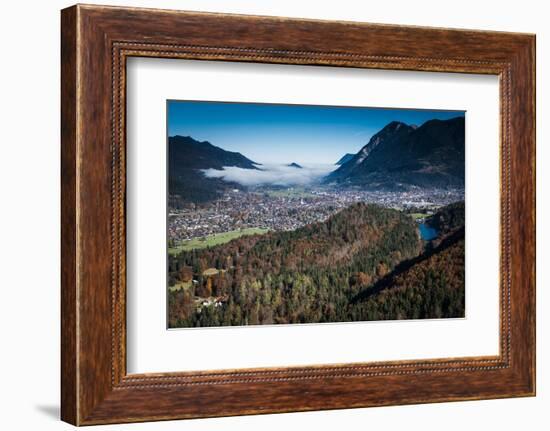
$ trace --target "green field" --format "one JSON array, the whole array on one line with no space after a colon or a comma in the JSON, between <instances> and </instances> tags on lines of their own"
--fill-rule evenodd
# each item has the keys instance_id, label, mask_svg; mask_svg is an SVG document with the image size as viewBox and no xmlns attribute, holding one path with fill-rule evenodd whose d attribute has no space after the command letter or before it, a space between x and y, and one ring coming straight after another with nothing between
<instances>
[{"instance_id":1,"label":"green field","mask_svg":"<svg viewBox=\"0 0 550 431\"><path fill-rule=\"evenodd\" d=\"M419 219L428 217L428 215L427 214L419 213L412 213L410 214L409 214L412 218L416 220Z\"/></svg>"},{"instance_id":2,"label":"green field","mask_svg":"<svg viewBox=\"0 0 550 431\"><path fill-rule=\"evenodd\" d=\"M269 229L259 228L246 228L244 229L215 234L205 237L197 238L183 242L177 246L168 249L168 253L171 255L175 255L182 251L189 251L195 249L201 249L226 243L234 239L247 235L261 234L266 233Z\"/></svg>"}]
</instances>

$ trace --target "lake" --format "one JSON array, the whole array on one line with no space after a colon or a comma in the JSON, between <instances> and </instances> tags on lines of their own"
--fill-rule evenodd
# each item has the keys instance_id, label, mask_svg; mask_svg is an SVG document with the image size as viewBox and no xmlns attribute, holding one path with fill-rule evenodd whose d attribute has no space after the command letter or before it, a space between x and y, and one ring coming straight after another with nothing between
<instances>
[{"instance_id":1,"label":"lake","mask_svg":"<svg viewBox=\"0 0 550 431\"><path fill-rule=\"evenodd\" d=\"M437 237L437 230L434 228L429 226L425 223L419 223L419 227L421 238L426 241L427 241L431 240Z\"/></svg>"}]
</instances>

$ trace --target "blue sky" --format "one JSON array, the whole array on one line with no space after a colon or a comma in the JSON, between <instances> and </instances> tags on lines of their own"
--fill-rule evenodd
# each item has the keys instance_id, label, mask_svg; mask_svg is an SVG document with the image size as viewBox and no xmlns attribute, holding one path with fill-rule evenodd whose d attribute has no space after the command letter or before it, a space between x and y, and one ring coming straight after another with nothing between
<instances>
[{"instance_id":1,"label":"blue sky","mask_svg":"<svg viewBox=\"0 0 550 431\"><path fill-rule=\"evenodd\" d=\"M335 163L344 153L356 153L367 143L370 137L392 121L401 121L408 124L420 125L431 118L446 119L464 115L464 111L423 110L342 107L328 106L239 103L177 101L169 100L167 126L169 136L179 135L188 136L200 141L207 141L228 151L237 151L254 161L261 163Z\"/></svg>"}]
</instances>

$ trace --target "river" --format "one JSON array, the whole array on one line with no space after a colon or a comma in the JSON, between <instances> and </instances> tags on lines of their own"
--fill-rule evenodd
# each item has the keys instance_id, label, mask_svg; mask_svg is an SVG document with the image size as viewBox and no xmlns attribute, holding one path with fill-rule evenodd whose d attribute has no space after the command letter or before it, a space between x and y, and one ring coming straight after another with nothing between
<instances>
[{"instance_id":1,"label":"river","mask_svg":"<svg viewBox=\"0 0 550 431\"><path fill-rule=\"evenodd\" d=\"M425 223L419 223L419 227L421 238L426 241L427 241L431 240L437 237L437 230L434 228L429 226Z\"/></svg>"}]
</instances>

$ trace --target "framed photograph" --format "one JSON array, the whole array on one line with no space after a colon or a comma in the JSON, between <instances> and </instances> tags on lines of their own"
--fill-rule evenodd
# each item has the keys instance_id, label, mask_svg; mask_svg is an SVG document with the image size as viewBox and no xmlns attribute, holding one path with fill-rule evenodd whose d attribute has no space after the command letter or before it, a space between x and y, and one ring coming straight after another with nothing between
<instances>
[{"instance_id":1,"label":"framed photograph","mask_svg":"<svg viewBox=\"0 0 550 431\"><path fill-rule=\"evenodd\" d=\"M535 395L535 36L521 34L79 5L62 10L62 401L62 420L82 425L528 396Z\"/></svg>"}]
</instances>

